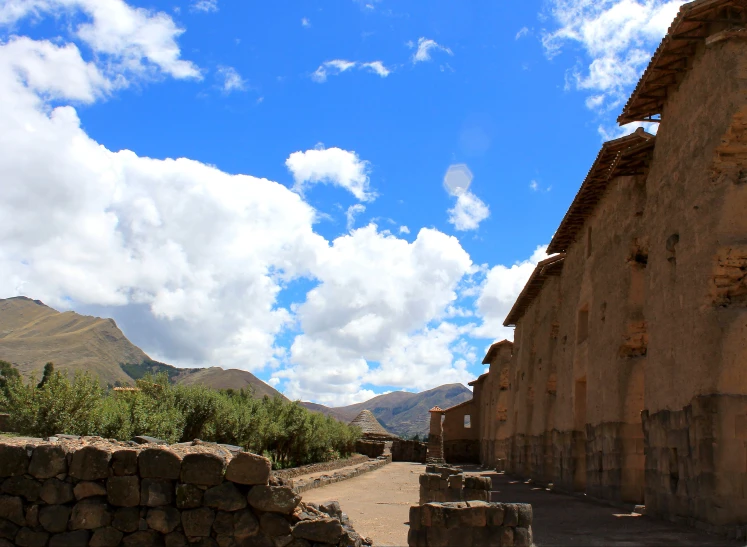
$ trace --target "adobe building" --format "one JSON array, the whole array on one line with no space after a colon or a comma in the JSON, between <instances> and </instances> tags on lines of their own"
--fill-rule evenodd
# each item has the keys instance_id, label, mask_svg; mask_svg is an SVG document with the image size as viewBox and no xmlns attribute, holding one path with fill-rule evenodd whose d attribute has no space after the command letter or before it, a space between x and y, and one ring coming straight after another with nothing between
<instances>
[{"instance_id":1,"label":"adobe building","mask_svg":"<svg viewBox=\"0 0 747 547\"><path fill-rule=\"evenodd\" d=\"M646 513L722 533L744 532L747 521L747 34L747 1L700 0L683 5L618 119L621 124L639 121L659 121L656 137L641 130L604 144L547 249L551 256L538 264L504 323L515 327L514 342L503 341L491 346L484 360L490 370L475 381L473 400L444 411L444 446L471 446L483 464L602 499L645 504ZM444 450L447 463L465 455Z\"/></svg>"}]
</instances>

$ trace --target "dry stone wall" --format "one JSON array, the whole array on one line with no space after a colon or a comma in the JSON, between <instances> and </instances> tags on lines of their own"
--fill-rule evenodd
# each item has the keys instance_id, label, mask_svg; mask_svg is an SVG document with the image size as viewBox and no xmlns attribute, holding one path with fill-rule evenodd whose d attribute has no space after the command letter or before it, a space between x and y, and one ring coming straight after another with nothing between
<instances>
[{"instance_id":1,"label":"dry stone wall","mask_svg":"<svg viewBox=\"0 0 747 547\"><path fill-rule=\"evenodd\" d=\"M0 547L15 545L23 547L150 547L250 547L308 547L312 545L361 546L365 542L352 528L336 502L321 506L303 503L300 496L281 480L271 476L269 460L236 448L198 442L167 446L115 442L93 437L78 439L59 439L51 441L18 438L3 440L0 449Z\"/></svg>"},{"instance_id":2,"label":"dry stone wall","mask_svg":"<svg viewBox=\"0 0 747 547\"><path fill-rule=\"evenodd\" d=\"M420 505L432 502L484 501L489 501L491 486L491 481L488 477L465 476L459 468L446 465L428 465L425 473L420 475L419 479L420 489Z\"/></svg>"},{"instance_id":3,"label":"dry stone wall","mask_svg":"<svg viewBox=\"0 0 747 547\"><path fill-rule=\"evenodd\" d=\"M324 462L297 467L273 471L272 473L274 477L285 480L291 479L302 475L306 475L319 472L336 470L345 467L354 466L362 463L369 462L370 458L363 454L356 454L348 458L335 460L328 462Z\"/></svg>"},{"instance_id":4,"label":"dry stone wall","mask_svg":"<svg viewBox=\"0 0 747 547\"><path fill-rule=\"evenodd\" d=\"M485 546L516 547L529 547L533 546L532 523L533 516L531 504L490 503L479 501L432 503L410 507L408 542L409 547L481 547Z\"/></svg>"},{"instance_id":5,"label":"dry stone wall","mask_svg":"<svg viewBox=\"0 0 747 547\"><path fill-rule=\"evenodd\" d=\"M412 440L394 440L391 451L393 461L398 461L424 463L426 462L427 451L427 447L426 443Z\"/></svg>"},{"instance_id":6,"label":"dry stone wall","mask_svg":"<svg viewBox=\"0 0 747 547\"><path fill-rule=\"evenodd\" d=\"M287 484L297 493L301 493L316 488L339 482L356 477L368 472L376 470L391 462L390 458L382 456L374 460L368 460L364 463L348 469L343 469L330 475L322 475L321 477L310 479L291 479Z\"/></svg>"}]
</instances>

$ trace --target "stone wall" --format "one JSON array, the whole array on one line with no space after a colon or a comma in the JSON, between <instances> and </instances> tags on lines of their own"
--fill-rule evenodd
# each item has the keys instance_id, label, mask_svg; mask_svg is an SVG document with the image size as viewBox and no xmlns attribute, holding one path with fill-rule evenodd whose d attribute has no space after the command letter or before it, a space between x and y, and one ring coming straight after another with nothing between
<instances>
[{"instance_id":1,"label":"stone wall","mask_svg":"<svg viewBox=\"0 0 747 547\"><path fill-rule=\"evenodd\" d=\"M461 469L455 467L443 465L428 465L424 474L419 476L420 491L419 504L423 504L431 502L478 501L490 501L491 480L486 477L464 476Z\"/></svg>"},{"instance_id":2,"label":"stone wall","mask_svg":"<svg viewBox=\"0 0 747 547\"><path fill-rule=\"evenodd\" d=\"M364 541L354 531L336 502L321 506L302 503L300 495L270 475L270 461L260 456L214 444L196 442L169 446L139 445L103 440L95 436L74 440L7 439L0 443L0 547L15 545L23 547L116 547L166 546L233 547L239 545L270 547L308 547L312 544L360 546Z\"/></svg>"},{"instance_id":3,"label":"stone wall","mask_svg":"<svg viewBox=\"0 0 747 547\"><path fill-rule=\"evenodd\" d=\"M443 441L444 460L449 463L480 463L480 443L478 439L454 439Z\"/></svg>"},{"instance_id":4,"label":"stone wall","mask_svg":"<svg viewBox=\"0 0 747 547\"><path fill-rule=\"evenodd\" d=\"M386 465L391 462L391 458L384 456L380 456L379 458L372 460L367 459L366 462L350 468L337 471L330 475L323 475L317 478L304 480L305 479L291 479L287 481L287 485L291 487L295 493L301 493L306 491L353 478L365 473L376 470Z\"/></svg>"},{"instance_id":5,"label":"stone wall","mask_svg":"<svg viewBox=\"0 0 747 547\"><path fill-rule=\"evenodd\" d=\"M533 545L532 528L533 512L530 504L489 503L478 501L431 503L410 508L408 547L481 547L485 546L518 547L529 547Z\"/></svg>"},{"instance_id":6,"label":"stone wall","mask_svg":"<svg viewBox=\"0 0 747 547\"><path fill-rule=\"evenodd\" d=\"M285 480L304 475L326 471L331 471L345 467L352 466L367 462L371 459L368 455L356 454L348 458L335 460L280 470L272 471L274 477Z\"/></svg>"},{"instance_id":7,"label":"stone wall","mask_svg":"<svg viewBox=\"0 0 747 547\"><path fill-rule=\"evenodd\" d=\"M377 458L384 455L387 452L391 453L391 441L388 443L390 447L387 447L387 443L384 442L360 440L356 442L355 451L370 458Z\"/></svg>"},{"instance_id":8,"label":"stone wall","mask_svg":"<svg viewBox=\"0 0 747 547\"><path fill-rule=\"evenodd\" d=\"M398 461L424 463L426 462L427 451L427 447L426 443L412 440L394 440L391 451L393 461Z\"/></svg>"}]
</instances>

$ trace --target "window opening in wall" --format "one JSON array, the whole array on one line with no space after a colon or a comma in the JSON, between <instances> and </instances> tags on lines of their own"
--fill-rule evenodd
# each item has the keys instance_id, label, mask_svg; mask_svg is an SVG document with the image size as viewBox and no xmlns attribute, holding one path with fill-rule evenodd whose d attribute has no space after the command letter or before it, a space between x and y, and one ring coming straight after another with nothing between
<instances>
[{"instance_id":1,"label":"window opening in wall","mask_svg":"<svg viewBox=\"0 0 747 547\"><path fill-rule=\"evenodd\" d=\"M588 305L578 311L577 332L577 343L581 343L585 341L588 337L589 324L589 314Z\"/></svg>"},{"instance_id":2,"label":"window opening in wall","mask_svg":"<svg viewBox=\"0 0 747 547\"><path fill-rule=\"evenodd\" d=\"M469 414L465 414L467 415L464 415L464 429L471 428L471 417Z\"/></svg>"},{"instance_id":3,"label":"window opening in wall","mask_svg":"<svg viewBox=\"0 0 747 547\"><path fill-rule=\"evenodd\" d=\"M586 254L587 258L591 256L592 252L592 227L588 227L587 232L586 250Z\"/></svg>"}]
</instances>

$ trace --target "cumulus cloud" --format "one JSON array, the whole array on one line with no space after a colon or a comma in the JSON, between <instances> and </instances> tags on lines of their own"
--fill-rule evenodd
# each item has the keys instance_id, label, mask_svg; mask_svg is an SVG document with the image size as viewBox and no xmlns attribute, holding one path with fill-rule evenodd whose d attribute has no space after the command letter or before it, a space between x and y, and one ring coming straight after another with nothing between
<instances>
[{"instance_id":1,"label":"cumulus cloud","mask_svg":"<svg viewBox=\"0 0 747 547\"><path fill-rule=\"evenodd\" d=\"M546 251L547 245L537 247L529 259L517 263L509 267L502 265L495 266L489 270L482 285L479 290L479 295L477 299L477 315L482 319L482 323L471 331L471 335L480 338L488 338L497 340L513 338L513 329L502 325L521 291L525 285L538 262L548 257Z\"/></svg>"},{"instance_id":2,"label":"cumulus cloud","mask_svg":"<svg viewBox=\"0 0 747 547\"><path fill-rule=\"evenodd\" d=\"M400 226L399 231L399 233L409 234L410 233L410 229L408 227L403 225L404 226Z\"/></svg>"},{"instance_id":3,"label":"cumulus cloud","mask_svg":"<svg viewBox=\"0 0 747 547\"><path fill-rule=\"evenodd\" d=\"M207 12L218 12L218 0L198 0L191 5L191 9L194 11Z\"/></svg>"},{"instance_id":4,"label":"cumulus cloud","mask_svg":"<svg viewBox=\"0 0 747 547\"><path fill-rule=\"evenodd\" d=\"M412 62L415 63L427 61L431 60L431 51L441 51L453 56L453 52L447 47L440 45L434 40L423 37L419 37L417 44L417 48L412 57ZM412 42L407 42L409 47L414 48L415 44Z\"/></svg>"},{"instance_id":5,"label":"cumulus cloud","mask_svg":"<svg viewBox=\"0 0 747 547\"><path fill-rule=\"evenodd\" d=\"M121 0L12 0L0 4L0 25L12 24L30 16L39 17L45 14L57 15L62 13L73 14L81 11L91 19L78 23L74 30L75 36L81 40L97 54L100 64L119 85L124 85L133 77L143 77L158 71L176 78L201 78L200 71L193 63L180 59L180 49L175 39L183 32L168 14L130 6Z\"/></svg>"},{"instance_id":6,"label":"cumulus cloud","mask_svg":"<svg viewBox=\"0 0 747 547\"><path fill-rule=\"evenodd\" d=\"M224 93L230 93L234 91L243 91L247 89L247 83L236 70L235 68L228 66L219 66L217 70L217 75L221 82L221 87Z\"/></svg>"},{"instance_id":7,"label":"cumulus cloud","mask_svg":"<svg viewBox=\"0 0 747 547\"><path fill-rule=\"evenodd\" d=\"M490 213L488 206L469 190L473 177L472 173L466 164L454 164L449 167L444 177L444 187L450 195L457 198L455 206L447 211L449 215L448 221L459 231L476 230L482 221L488 218Z\"/></svg>"},{"instance_id":8,"label":"cumulus cloud","mask_svg":"<svg viewBox=\"0 0 747 547\"><path fill-rule=\"evenodd\" d=\"M369 169L369 163L359 158L355 152L343 150L339 148L328 148L319 147L303 152L299 151L291 154L285 162L287 167L291 171L295 182L294 189L301 193L310 186L317 183L326 183L335 185L350 191L359 201L369 201L375 199L375 193L370 190Z\"/></svg>"},{"instance_id":9,"label":"cumulus cloud","mask_svg":"<svg viewBox=\"0 0 747 547\"><path fill-rule=\"evenodd\" d=\"M327 81L328 76L338 75L351 69L356 68L379 75L381 77L387 77L391 71L381 61L363 62L338 59L322 63L311 75L312 80L318 83L323 83Z\"/></svg>"},{"instance_id":10,"label":"cumulus cloud","mask_svg":"<svg viewBox=\"0 0 747 547\"><path fill-rule=\"evenodd\" d=\"M346 213L346 217L347 221L346 226L348 231L351 231L354 226L355 222L355 217L361 213L365 212L365 206L361 204L354 204L347 209Z\"/></svg>"},{"instance_id":11,"label":"cumulus cloud","mask_svg":"<svg viewBox=\"0 0 747 547\"><path fill-rule=\"evenodd\" d=\"M570 75L570 81L579 89L591 93L586 105L592 110L605 111L617 108L623 102L640 75L684 0L604 0L591 2L587 0L552 0L550 4L550 15L557 25L555 29L544 33L542 39L547 55L552 57L560 53L563 47L569 43L579 44L586 52L589 62L586 70L574 69Z\"/></svg>"}]
</instances>

